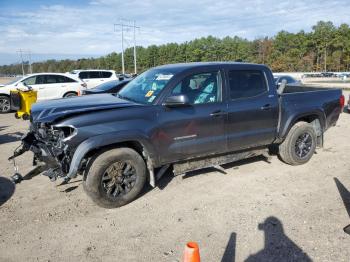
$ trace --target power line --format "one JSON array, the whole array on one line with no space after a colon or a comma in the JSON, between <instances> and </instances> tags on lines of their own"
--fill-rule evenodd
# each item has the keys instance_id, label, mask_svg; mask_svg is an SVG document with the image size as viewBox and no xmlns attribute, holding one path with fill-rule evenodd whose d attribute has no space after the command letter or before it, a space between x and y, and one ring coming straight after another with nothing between
<instances>
[{"instance_id":1,"label":"power line","mask_svg":"<svg viewBox=\"0 0 350 262\"><path fill-rule=\"evenodd\" d=\"M28 59L29 73L32 74L32 68L31 55L31 53L32 55L31 50L18 49L20 50L17 50L17 54L18 52L21 60L22 73L23 77L25 75L24 64L23 55L27 54Z\"/></svg>"},{"instance_id":2,"label":"power line","mask_svg":"<svg viewBox=\"0 0 350 262\"><path fill-rule=\"evenodd\" d=\"M24 68L23 53L24 51L21 49L20 48L17 52L20 54L21 62L22 72L22 76L26 75L24 73Z\"/></svg>"},{"instance_id":3,"label":"power line","mask_svg":"<svg viewBox=\"0 0 350 262\"><path fill-rule=\"evenodd\" d=\"M139 29L141 28L137 26L135 21L133 21L133 25L125 24L122 21L118 24L114 24L114 30L116 33L116 26L120 26L121 28L121 42L122 52L121 50L122 58L122 73L125 74L125 70L124 51L124 28L132 28L133 30L133 40L134 48L133 52L134 56L134 73L137 74L137 63L136 44L136 28Z\"/></svg>"}]
</instances>

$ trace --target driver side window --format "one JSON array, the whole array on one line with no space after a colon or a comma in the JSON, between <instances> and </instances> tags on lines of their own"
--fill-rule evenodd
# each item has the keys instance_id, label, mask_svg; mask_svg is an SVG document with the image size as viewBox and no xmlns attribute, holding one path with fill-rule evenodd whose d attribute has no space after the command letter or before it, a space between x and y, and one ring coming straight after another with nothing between
<instances>
[{"instance_id":1,"label":"driver side window","mask_svg":"<svg viewBox=\"0 0 350 262\"><path fill-rule=\"evenodd\" d=\"M172 92L172 95L178 95L182 94L187 96L190 104L194 105L195 104L199 104L212 103L220 101L221 97L221 81L219 72L210 72L206 73L203 73L191 75L186 77L179 83L175 87Z\"/></svg>"}]
</instances>

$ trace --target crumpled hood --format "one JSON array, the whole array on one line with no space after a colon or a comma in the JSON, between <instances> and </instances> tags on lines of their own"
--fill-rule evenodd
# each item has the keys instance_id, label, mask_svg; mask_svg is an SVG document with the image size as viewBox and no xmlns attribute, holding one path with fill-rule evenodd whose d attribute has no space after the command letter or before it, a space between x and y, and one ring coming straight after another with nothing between
<instances>
[{"instance_id":1,"label":"crumpled hood","mask_svg":"<svg viewBox=\"0 0 350 262\"><path fill-rule=\"evenodd\" d=\"M139 104L121 99L111 94L99 94L97 95L91 95L85 96L51 100L39 102L34 104L31 109L31 117L33 122L45 122L47 123L52 122L58 119L61 119L70 115L84 113L101 110L108 109L112 109L128 107L133 106L142 106Z\"/></svg>"}]
</instances>

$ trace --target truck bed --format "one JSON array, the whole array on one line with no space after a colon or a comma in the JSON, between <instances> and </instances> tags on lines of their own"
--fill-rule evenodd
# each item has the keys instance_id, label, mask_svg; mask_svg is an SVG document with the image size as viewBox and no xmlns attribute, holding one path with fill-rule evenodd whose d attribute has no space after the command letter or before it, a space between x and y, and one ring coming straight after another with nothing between
<instances>
[{"instance_id":1,"label":"truck bed","mask_svg":"<svg viewBox=\"0 0 350 262\"><path fill-rule=\"evenodd\" d=\"M279 136L284 137L288 131L287 127L297 118L305 112L308 112L318 116L322 121L323 131L325 131L331 126L335 125L341 112L341 109L339 100L342 94L341 89L316 87L310 86L294 86L290 85L285 87L283 94L280 97L280 112L281 116L280 120L281 126L279 126Z\"/></svg>"},{"instance_id":2,"label":"truck bed","mask_svg":"<svg viewBox=\"0 0 350 262\"><path fill-rule=\"evenodd\" d=\"M283 93L286 94L294 93L307 92L321 91L334 90L333 88L315 87L315 86L295 85L287 85L284 90Z\"/></svg>"}]
</instances>

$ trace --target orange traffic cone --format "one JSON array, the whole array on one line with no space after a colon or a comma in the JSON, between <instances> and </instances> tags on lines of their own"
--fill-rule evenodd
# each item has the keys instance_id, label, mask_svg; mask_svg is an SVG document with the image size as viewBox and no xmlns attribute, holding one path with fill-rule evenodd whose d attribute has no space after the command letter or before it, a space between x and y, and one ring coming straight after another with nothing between
<instances>
[{"instance_id":1,"label":"orange traffic cone","mask_svg":"<svg viewBox=\"0 0 350 262\"><path fill-rule=\"evenodd\" d=\"M199 246L198 245L196 242L188 242L185 247L184 254L184 258L183 262L200 262Z\"/></svg>"}]
</instances>

